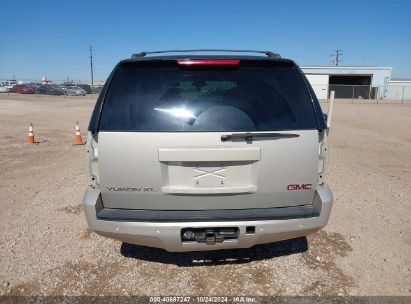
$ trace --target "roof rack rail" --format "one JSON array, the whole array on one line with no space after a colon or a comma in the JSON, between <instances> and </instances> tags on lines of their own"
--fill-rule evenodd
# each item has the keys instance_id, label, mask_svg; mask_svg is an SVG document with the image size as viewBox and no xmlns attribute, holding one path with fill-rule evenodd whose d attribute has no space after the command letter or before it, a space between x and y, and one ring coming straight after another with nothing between
<instances>
[{"instance_id":1,"label":"roof rack rail","mask_svg":"<svg viewBox=\"0 0 411 304\"><path fill-rule=\"evenodd\" d=\"M183 50L173 50L151 51L145 51L138 53L133 54L130 58L141 58L146 56L147 55L155 54L170 53L180 53L199 52L222 52L243 53L258 53L265 54L267 57L272 58L282 58L279 54L271 52L272 51L250 50L245 50L223 49L185 49Z\"/></svg>"}]
</instances>

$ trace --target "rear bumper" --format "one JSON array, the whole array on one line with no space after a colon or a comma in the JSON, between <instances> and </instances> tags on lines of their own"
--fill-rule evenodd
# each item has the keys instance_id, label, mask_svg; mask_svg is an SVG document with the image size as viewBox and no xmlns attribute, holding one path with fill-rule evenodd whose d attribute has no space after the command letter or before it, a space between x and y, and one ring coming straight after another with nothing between
<instances>
[{"instance_id":1,"label":"rear bumper","mask_svg":"<svg viewBox=\"0 0 411 304\"><path fill-rule=\"evenodd\" d=\"M314 206L318 211L318 216L298 218L279 219L271 220L243 220L205 221L181 222L183 221L167 222L142 222L118 220L118 221L98 219L98 213L102 206L100 198L100 192L97 190L87 190L83 199L84 208L87 221L90 228L97 233L104 236L120 240L127 243L135 244L166 249L171 252L194 251L212 250L236 248L248 248L258 244L268 243L307 235L320 229L326 225L331 211L333 200L332 193L328 187L319 187L314 200ZM181 242L181 230L188 227L192 228L221 227L239 227L239 235L238 239L232 240L226 240L221 243L217 243L213 245L208 245L204 243L186 242ZM255 234L246 234L246 227L255 226Z\"/></svg>"}]
</instances>

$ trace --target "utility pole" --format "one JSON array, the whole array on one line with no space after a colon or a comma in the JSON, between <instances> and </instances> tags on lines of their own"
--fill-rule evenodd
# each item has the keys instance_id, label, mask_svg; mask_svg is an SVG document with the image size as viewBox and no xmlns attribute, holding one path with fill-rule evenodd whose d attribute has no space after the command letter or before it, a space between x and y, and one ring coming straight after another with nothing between
<instances>
[{"instance_id":1,"label":"utility pole","mask_svg":"<svg viewBox=\"0 0 411 304\"><path fill-rule=\"evenodd\" d=\"M92 52L93 52L91 44L89 47L90 55L90 62L91 78L91 85L92 87L94 82L93 79L93 56Z\"/></svg>"},{"instance_id":2,"label":"utility pole","mask_svg":"<svg viewBox=\"0 0 411 304\"><path fill-rule=\"evenodd\" d=\"M342 58L342 50L335 50L335 54L332 54L331 57L331 63L332 63L336 66L338 66L341 61L342 61L341 56Z\"/></svg>"}]
</instances>

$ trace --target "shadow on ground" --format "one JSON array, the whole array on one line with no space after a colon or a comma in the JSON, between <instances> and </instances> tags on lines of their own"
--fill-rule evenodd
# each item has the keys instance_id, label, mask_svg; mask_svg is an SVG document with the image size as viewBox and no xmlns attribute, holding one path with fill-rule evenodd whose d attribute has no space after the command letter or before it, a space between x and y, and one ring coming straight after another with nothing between
<instances>
[{"instance_id":1,"label":"shadow on ground","mask_svg":"<svg viewBox=\"0 0 411 304\"><path fill-rule=\"evenodd\" d=\"M176 253L167 252L166 250L123 243L120 250L121 254L125 257L166 264L174 264L180 267L233 264L249 263L249 262L275 258L276 257L305 252L308 250L308 244L306 236L299 238L261 245L257 245L251 248L243 249L235 249L211 251L204 251Z\"/></svg>"}]
</instances>

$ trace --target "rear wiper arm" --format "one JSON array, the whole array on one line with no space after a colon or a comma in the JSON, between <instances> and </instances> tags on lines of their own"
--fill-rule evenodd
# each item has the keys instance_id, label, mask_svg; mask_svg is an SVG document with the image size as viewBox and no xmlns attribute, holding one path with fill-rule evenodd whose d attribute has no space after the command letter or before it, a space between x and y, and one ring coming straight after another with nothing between
<instances>
[{"instance_id":1,"label":"rear wiper arm","mask_svg":"<svg viewBox=\"0 0 411 304\"><path fill-rule=\"evenodd\" d=\"M235 133L233 134L222 135L221 137L221 141L224 142L228 140L236 139L240 139L244 138L247 141L251 140L256 137L261 138L292 138L299 137L299 134L283 133Z\"/></svg>"}]
</instances>

